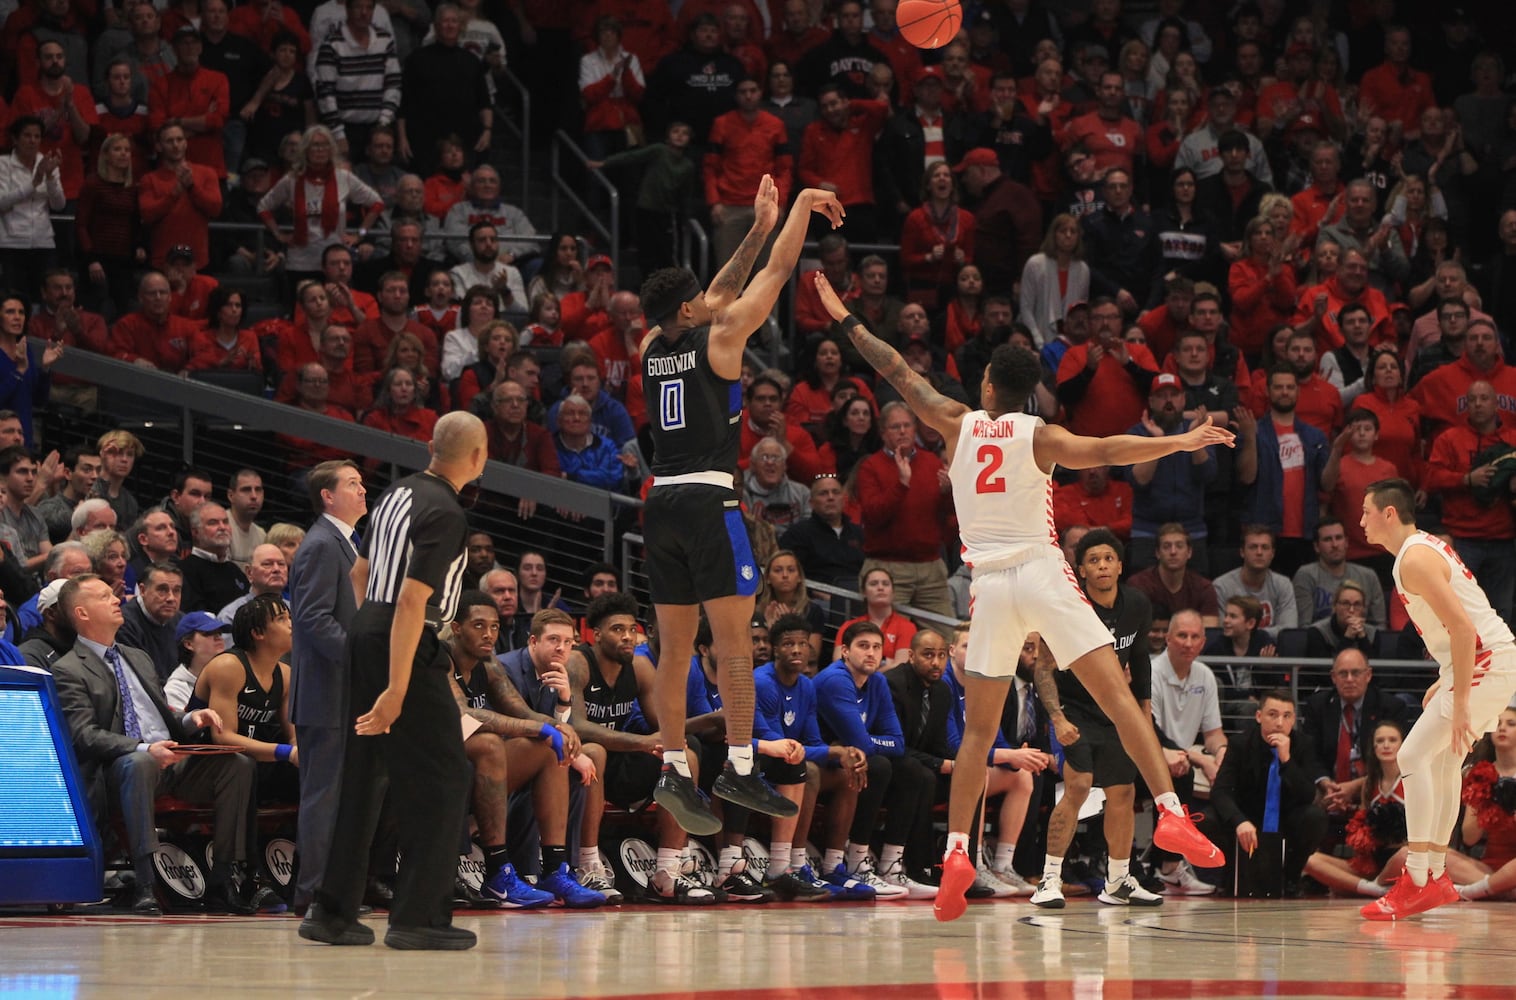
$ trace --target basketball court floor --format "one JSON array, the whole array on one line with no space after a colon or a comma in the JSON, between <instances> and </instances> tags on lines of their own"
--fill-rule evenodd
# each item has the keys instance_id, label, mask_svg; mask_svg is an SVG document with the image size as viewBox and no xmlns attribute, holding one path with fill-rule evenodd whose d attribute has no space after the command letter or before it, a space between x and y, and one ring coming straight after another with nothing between
<instances>
[{"instance_id":1,"label":"basketball court floor","mask_svg":"<svg viewBox=\"0 0 1516 1000\"><path fill-rule=\"evenodd\" d=\"M963 920L940 925L926 902L808 906L723 907L699 912L642 905L589 913L562 911L460 914L459 923L479 933L479 947L462 953L395 952L382 946L338 949L300 941L295 917L138 919L106 916L39 916L0 918L0 1000L84 997L428 998L725 997L764 1000L915 1000L1218 998L1258 997L1511 998L1516 980L1516 904L1457 904L1402 924L1366 923L1351 900L1225 901L1169 899L1158 910L1115 908L1084 898L1055 913L1018 901L973 904ZM382 939L383 920L369 920Z\"/></svg>"}]
</instances>

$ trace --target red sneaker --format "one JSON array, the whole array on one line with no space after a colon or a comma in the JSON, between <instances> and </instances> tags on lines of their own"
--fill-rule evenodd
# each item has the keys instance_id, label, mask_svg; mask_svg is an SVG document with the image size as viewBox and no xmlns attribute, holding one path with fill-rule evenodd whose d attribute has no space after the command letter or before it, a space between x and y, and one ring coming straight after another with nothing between
<instances>
[{"instance_id":1,"label":"red sneaker","mask_svg":"<svg viewBox=\"0 0 1516 1000\"><path fill-rule=\"evenodd\" d=\"M1460 901L1461 896L1448 874L1445 872L1434 880L1430 880L1430 884L1434 885L1437 890L1436 902L1434 905L1439 906Z\"/></svg>"},{"instance_id":2,"label":"red sneaker","mask_svg":"<svg viewBox=\"0 0 1516 1000\"><path fill-rule=\"evenodd\" d=\"M1418 887L1408 875L1401 875L1388 894L1365 905L1359 912L1365 919L1383 921L1400 920L1429 910L1448 901L1445 897L1445 890L1437 883L1441 880L1430 880L1424 885ZM1449 881L1449 887L1455 899L1458 895Z\"/></svg>"},{"instance_id":3,"label":"red sneaker","mask_svg":"<svg viewBox=\"0 0 1516 1000\"><path fill-rule=\"evenodd\" d=\"M967 904L966 893L975 880L976 874L975 866L963 849L959 848L949 853L944 860L940 882L934 904L934 915L938 921L950 921L958 918L965 912Z\"/></svg>"},{"instance_id":4,"label":"red sneaker","mask_svg":"<svg viewBox=\"0 0 1516 1000\"><path fill-rule=\"evenodd\" d=\"M1199 831L1190 815L1178 814L1160 807L1158 820L1152 841L1163 850L1182 855L1192 866L1210 868L1223 866L1224 858L1220 850Z\"/></svg>"}]
</instances>

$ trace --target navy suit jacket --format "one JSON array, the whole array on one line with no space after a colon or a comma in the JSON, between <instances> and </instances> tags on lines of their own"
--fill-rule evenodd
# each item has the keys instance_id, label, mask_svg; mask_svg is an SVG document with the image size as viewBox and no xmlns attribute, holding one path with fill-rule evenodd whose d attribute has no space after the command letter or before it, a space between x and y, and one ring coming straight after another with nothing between
<instances>
[{"instance_id":1,"label":"navy suit jacket","mask_svg":"<svg viewBox=\"0 0 1516 1000\"><path fill-rule=\"evenodd\" d=\"M290 718L295 725L343 728L349 723L350 686L344 661L344 649L349 626L357 611L357 603L349 574L357 558L350 543L324 515L313 523L297 552L290 574L289 588L293 633L291 663Z\"/></svg>"}]
</instances>

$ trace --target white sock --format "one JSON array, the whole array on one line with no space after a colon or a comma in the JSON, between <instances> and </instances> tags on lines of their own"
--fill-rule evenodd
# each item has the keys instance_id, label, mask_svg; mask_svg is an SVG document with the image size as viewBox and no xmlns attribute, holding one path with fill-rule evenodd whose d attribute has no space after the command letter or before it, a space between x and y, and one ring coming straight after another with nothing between
<instances>
[{"instance_id":1,"label":"white sock","mask_svg":"<svg viewBox=\"0 0 1516 1000\"><path fill-rule=\"evenodd\" d=\"M578 867L587 870L602 867L597 845L592 847L581 847L578 851Z\"/></svg>"},{"instance_id":2,"label":"white sock","mask_svg":"<svg viewBox=\"0 0 1516 1000\"><path fill-rule=\"evenodd\" d=\"M1184 817L1186 813L1183 804L1175 793L1171 791L1154 796L1155 805L1172 813Z\"/></svg>"},{"instance_id":3,"label":"white sock","mask_svg":"<svg viewBox=\"0 0 1516 1000\"><path fill-rule=\"evenodd\" d=\"M1491 890L1488 875L1473 883L1459 887L1458 891L1465 900L1475 900L1487 897L1491 894Z\"/></svg>"},{"instance_id":4,"label":"white sock","mask_svg":"<svg viewBox=\"0 0 1516 1000\"><path fill-rule=\"evenodd\" d=\"M968 835L961 833L948 833L944 858L948 857L956 850L961 850L966 854L969 846Z\"/></svg>"},{"instance_id":5,"label":"white sock","mask_svg":"<svg viewBox=\"0 0 1516 1000\"><path fill-rule=\"evenodd\" d=\"M724 880L731 872L736 862L741 859L743 849L739 846L729 846L721 849L718 858L718 878Z\"/></svg>"},{"instance_id":6,"label":"white sock","mask_svg":"<svg viewBox=\"0 0 1516 1000\"><path fill-rule=\"evenodd\" d=\"M767 874L768 879L774 879L791 870L791 858L792 844L784 842L770 842L770 859Z\"/></svg>"},{"instance_id":7,"label":"white sock","mask_svg":"<svg viewBox=\"0 0 1516 1000\"><path fill-rule=\"evenodd\" d=\"M1413 883L1418 887L1427 885L1429 871L1429 857L1428 852L1408 852L1405 861L1405 874L1412 879Z\"/></svg>"},{"instance_id":8,"label":"white sock","mask_svg":"<svg viewBox=\"0 0 1516 1000\"><path fill-rule=\"evenodd\" d=\"M1050 878L1061 879L1061 873L1064 862L1064 858L1049 854L1045 856L1045 861L1043 875L1044 878Z\"/></svg>"},{"instance_id":9,"label":"white sock","mask_svg":"<svg viewBox=\"0 0 1516 1000\"><path fill-rule=\"evenodd\" d=\"M1446 857L1446 849L1438 851L1430 851L1428 855L1428 864L1429 878L1434 879L1440 878L1445 873Z\"/></svg>"},{"instance_id":10,"label":"white sock","mask_svg":"<svg viewBox=\"0 0 1516 1000\"><path fill-rule=\"evenodd\" d=\"M880 868L886 871L897 865L903 865L903 845L884 844L880 856Z\"/></svg>"},{"instance_id":11,"label":"white sock","mask_svg":"<svg viewBox=\"0 0 1516 1000\"><path fill-rule=\"evenodd\" d=\"M828 872L836 871L836 868L844 864L844 853L843 849L825 849L823 859L823 868Z\"/></svg>"},{"instance_id":12,"label":"white sock","mask_svg":"<svg viewBox=\"0 0 1516 1000\"><path fill-rule=\"evenodd\" d=\"M1360 879L1358 883L1357 890L1360 895L1377 898L1385 895L1388 891L1388 887L1382 885L1376 881L1365 879Z\"/></svg>"},{"instance_id":13,"label":"white sock","mask_svg":"<svg viewBox=\"0 0 1516 1000\"><path fill-rule=\"evenodd\" d=\"M790 870L794 871L807 866L810 864L810 860L806 852L803 847L793 847L790 852ZM831 868L836 868L834 864Z\"/></svg>"},{"instance_id":14,"label":"white sock","mask_svg":"<svg viewBox=\"0 0 1516 1000\"><path fill-rule=\"evenodd\" d=\"M691 774L684 748L675 750L664 750L662 756L664 764L672 765L681 776L689 778Z\"/></svg>"},{"instance_id":15,"label":"white sock","mask_svg":"<svg viewBox=\"0 0 1516 1000\"><path fill-rule=\"evenodd\" d=\"M1012 869L1015 849L1015 843L1000 843L996 846L993 866L997 871L1008 871Z\"/></svg>"},{"instance_id":16,"label":"white sock","mask_svg":"<svg viewBox=\"0 0 1516 1000\"><path fill-rule=\"evenodd\" d=\"M848 843L845 849L845 858L848 871L855 872L860 868L867 858L869 849L867 844L859 845Z\"/></svg>"},{"instance_id":17,"label":"white sock","mask_svg":"<svg viewBox=\"0 0 1516 1000\"><path fill-rule=\"evenodd\" d=\"M727 759L732 763L734 768L739 775L747 775L752 772L754 760L753 749L750 743L739 746L733 745L728 746Z\"/></svg>"},{"instance_id":18,"label":"white sock","mask_svg":"<svg viewBox=\"0 0 1516 1000\"><path fill-rule=\"evenodd\" d=\"M666 848L660 847L657 852L657 870L666 871L677 876L681 870L681 848Z\"/></svg>"},{"instance_id":19,"label":"white sock","mask_svg":"<svg viewBox=\"0 0 1516 1000\"><path fill-rule=\"evenodd\" d=\"M1127 877L1130 872L1130 858L1125 859L1110 859L1108 865L1107 883L1118 883Z\"/></svg>"}]
</instances>

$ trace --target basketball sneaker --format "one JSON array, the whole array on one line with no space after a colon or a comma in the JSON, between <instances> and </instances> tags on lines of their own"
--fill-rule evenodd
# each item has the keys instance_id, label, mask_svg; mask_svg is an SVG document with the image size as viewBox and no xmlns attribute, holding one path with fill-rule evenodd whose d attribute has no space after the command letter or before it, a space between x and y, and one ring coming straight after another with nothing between
<instances>
[{"instance_id":1,"label":"basketball sneaker","mask_svg":"<svg viewBox=\"0 0 1516 1000\"><path fill-rule=\"evenodd\" d=\"M991 865L981 868L981 873L987 873L992 885L997 883L1006 887L1009 896L1014 897L1031 896L1035 891L1037 887L1011 869L997 868Z\"/></svg>"},{"instance_id":2,"label":"basketball sneaker","mask_svg":"<svg viewBox=\"0 0 1516 1000\"><path fill-rule=\"evenodd\" d=\"M607 903L607 898L600 892L583 885L577 880L566 863L562 863L555 872L544 875L539 881L537 887L551 894L558 903L569 908L584 909L599 907Z\"/></svg>"},{"instance_id":3,"label":"basketball sneaker","mask_svg":"<svg viewBox=\"0 0 1516 1000\"><path fill-rule=\"evenodd\" d=\"M799 805L780 794L762 776L756 768L746 775L739 774L731 760L727 760L721 772L713 783L712 790L716 796L734 804L771 816L783 818L798 816Z\"/></svg>"},{"instance_id":4,"label":"basketball sneaker","mask_svg":"<svg viewBox=\"0 0 1516 1000\"><path fill-rule=\"evenodd\" d=\"M507 863L491 878L484 883L481 893L487 898L495 899L502 908L513 909L527 909L544 907L556 902L553 893L539 890L520 878L511 864Z\"/></svg>"},{"instance_id":5,"label":"basketball sneaker","mask_svg":"<svg viewBox=\"0 0 1516 1000\"><path fill-rule=\"evenodd\" d=\"M1440 893L1437 904L1438 906L1460 901L1463 897L1446 872L1431 881L1436 885Z\"/></svg>"},{"instance_id":6,"label":"basketball sneaker","mask_svg":"<svg viewBox=\"0 0 1516 1000\"><path fill-rule=\"evenodd\" d=\"M1162 850L1181 855L1195 867L1221 867L1224 863L1224 858L1220 850L1197 829L1190 815L1174 813L1160 807L1159 816L1152 842Z\"/></svg>"},{"instance_id":7,"label":"basketball sneaker","mask_svg":"<svg viewBox=\"0 0 1516 1000\"><path fill-rule=\"evenodd\" d=\"M659 869L654 875L647 888L646 897L647 901L678 905L713 905L719 901L716 892L683 874L671 872L665 869Z\"/></svg>"},{"instance_id":8,"label":"basketball sneaker","mask_svg":"<svg viewBox=\"0 0 1516 1000\"><path fill-rule=\"evenodd\" d=\"M1437 879L1429 879L1425 885L1417 886L1409 876L1403 873L1386 895L1370 902L1360 909L1360 913L1366 920L1391 921L1398 920L1427 911L1457 898L1457 892L1445 872Z\"/></svg>"},{"instance_id":9,"label":"basketball sneaker","mask_svg":"<svg viewBox=\"0 0 1516 1000\"><path fill-rule=\"evenodd\" d=\"M780 900L787 902L826 902L838 896L826 882L816 878L809 865L783 873L767 881L766 886L775 893Z\"/></svg>"},{"instance_id":10,"label":"basketball sneaker","mask_svg":"<svg viewBox=\"0 0 1516 1000\"><path fill-rule=\"evenodd\" d=\"M660 808L669 812L687 833L697 836L713 836L721 830L722 822L711 813L708 801L691 778L681 774L670 763L664 763L652 796Z\"/></svg>"},{"instance_id":11,"label":"basketball sneaker","mask_svg":"<svg viewBox=\"0 0 1516 1000\"><path fill-rule=\"evenodd\" d=\"M911 877L904 865L903 861L896 861L879 873L880 878L889 883L906 889L908 899L934 899L938 894L938 887Z\"/></svg>"},{"instance_id":12,"label":"basketball sneaker","mask_svg":"<svg viewBox=\"0 0 1516 1000\"><path fill-rule=\"evenodd\" d=\"M822 873L821 878L841 900L874 900L881 897L875 888L850 874L843 864L839 864L833 869ZM809 871L809 865L800 870L804 872Z\"/></svg>"},{"instance_id":13,"label":"basketball sneaker","mask_svg":"<svg viewBox=\"0 0 1516 1000\"><path fill-rule=\"evenodd\" d=\"M865 857L856 868L848 873L861 884L873 889L879 900L903 900L909 898L910 890L906 885L884 880L875 868L873 858Z\"/></svg>"},{"instance_id":14,"label":"basketball sneaker","mask_svg":"<svg viewBox=\"0 0 1516 1000\"><path fill-rule=\"evenodd\" d=\"M748 872L746 860L740 859L735 862L731 871L720 885L728 900L741 903L760 904L772 902L777 898L777 893L761 883Z\"/></svg>"},{"instance_id":15,"label":"basketball sneaker","mask_svg":"<svg viewBox=\"0 0 1516 1000\"><path fill-rule=\"evenodd\" d=\"M959 848L948 853L944 860L941 884L935 894L934 915L938 921L950 921L958 918L965 912L967 903L966 893L974 883L978 874L966 851Z\"/></svg>"},{"instance_id":16,"label":"basketball sneaker","mask_svg":"<svg viewBox=\"0 0 1516 1000\"><path fill-rule=\"evenodd\" d=\"M618 905L624 902L624 897L615 887L613 876L598 863L592 866L576 869L576 875L580 885L585 888L600 894L608 905Z\"/></svg>"},{"instance_id":17,"label":"basketball sneaker","mask_svg":"<svg viewBox=\"0 0 1516 1000\"><path fill-rule=\"evenodd\" d=\"M1061 877L1054 875L1045 875L1030 899L1031 903L1039 907L1050 909L1062 909L1067 905L1063 894Z\"/></svg>"},{"instance_id":18,"label":"basketball sneaker","mask_svg":"<svg viewBox=\"0 0 1516 1000\"><path fill-rule=\"evenodd\" d=\"M1163 883L1163 894L1168 895L1209 895L1217 892L1217 887L1205 882L1197 877L1186 861L1181 861L1171 873L1158 872L1157 878Z\"/></svg>"},{"instance_id":19,"label":"basketball sneaker","mask_svg":"<svg viewBox=\"0 0 1516 1000\"><path fill-rule=\"evenodd\" d=\"M1100 902L1110 905L1125 906L1152 907L1162 906L1163 896L1145 890L1135 877L1129 873L1119 881L1107 881L1104 888L1097 896Z\"/></svg>"}]
</instances>

